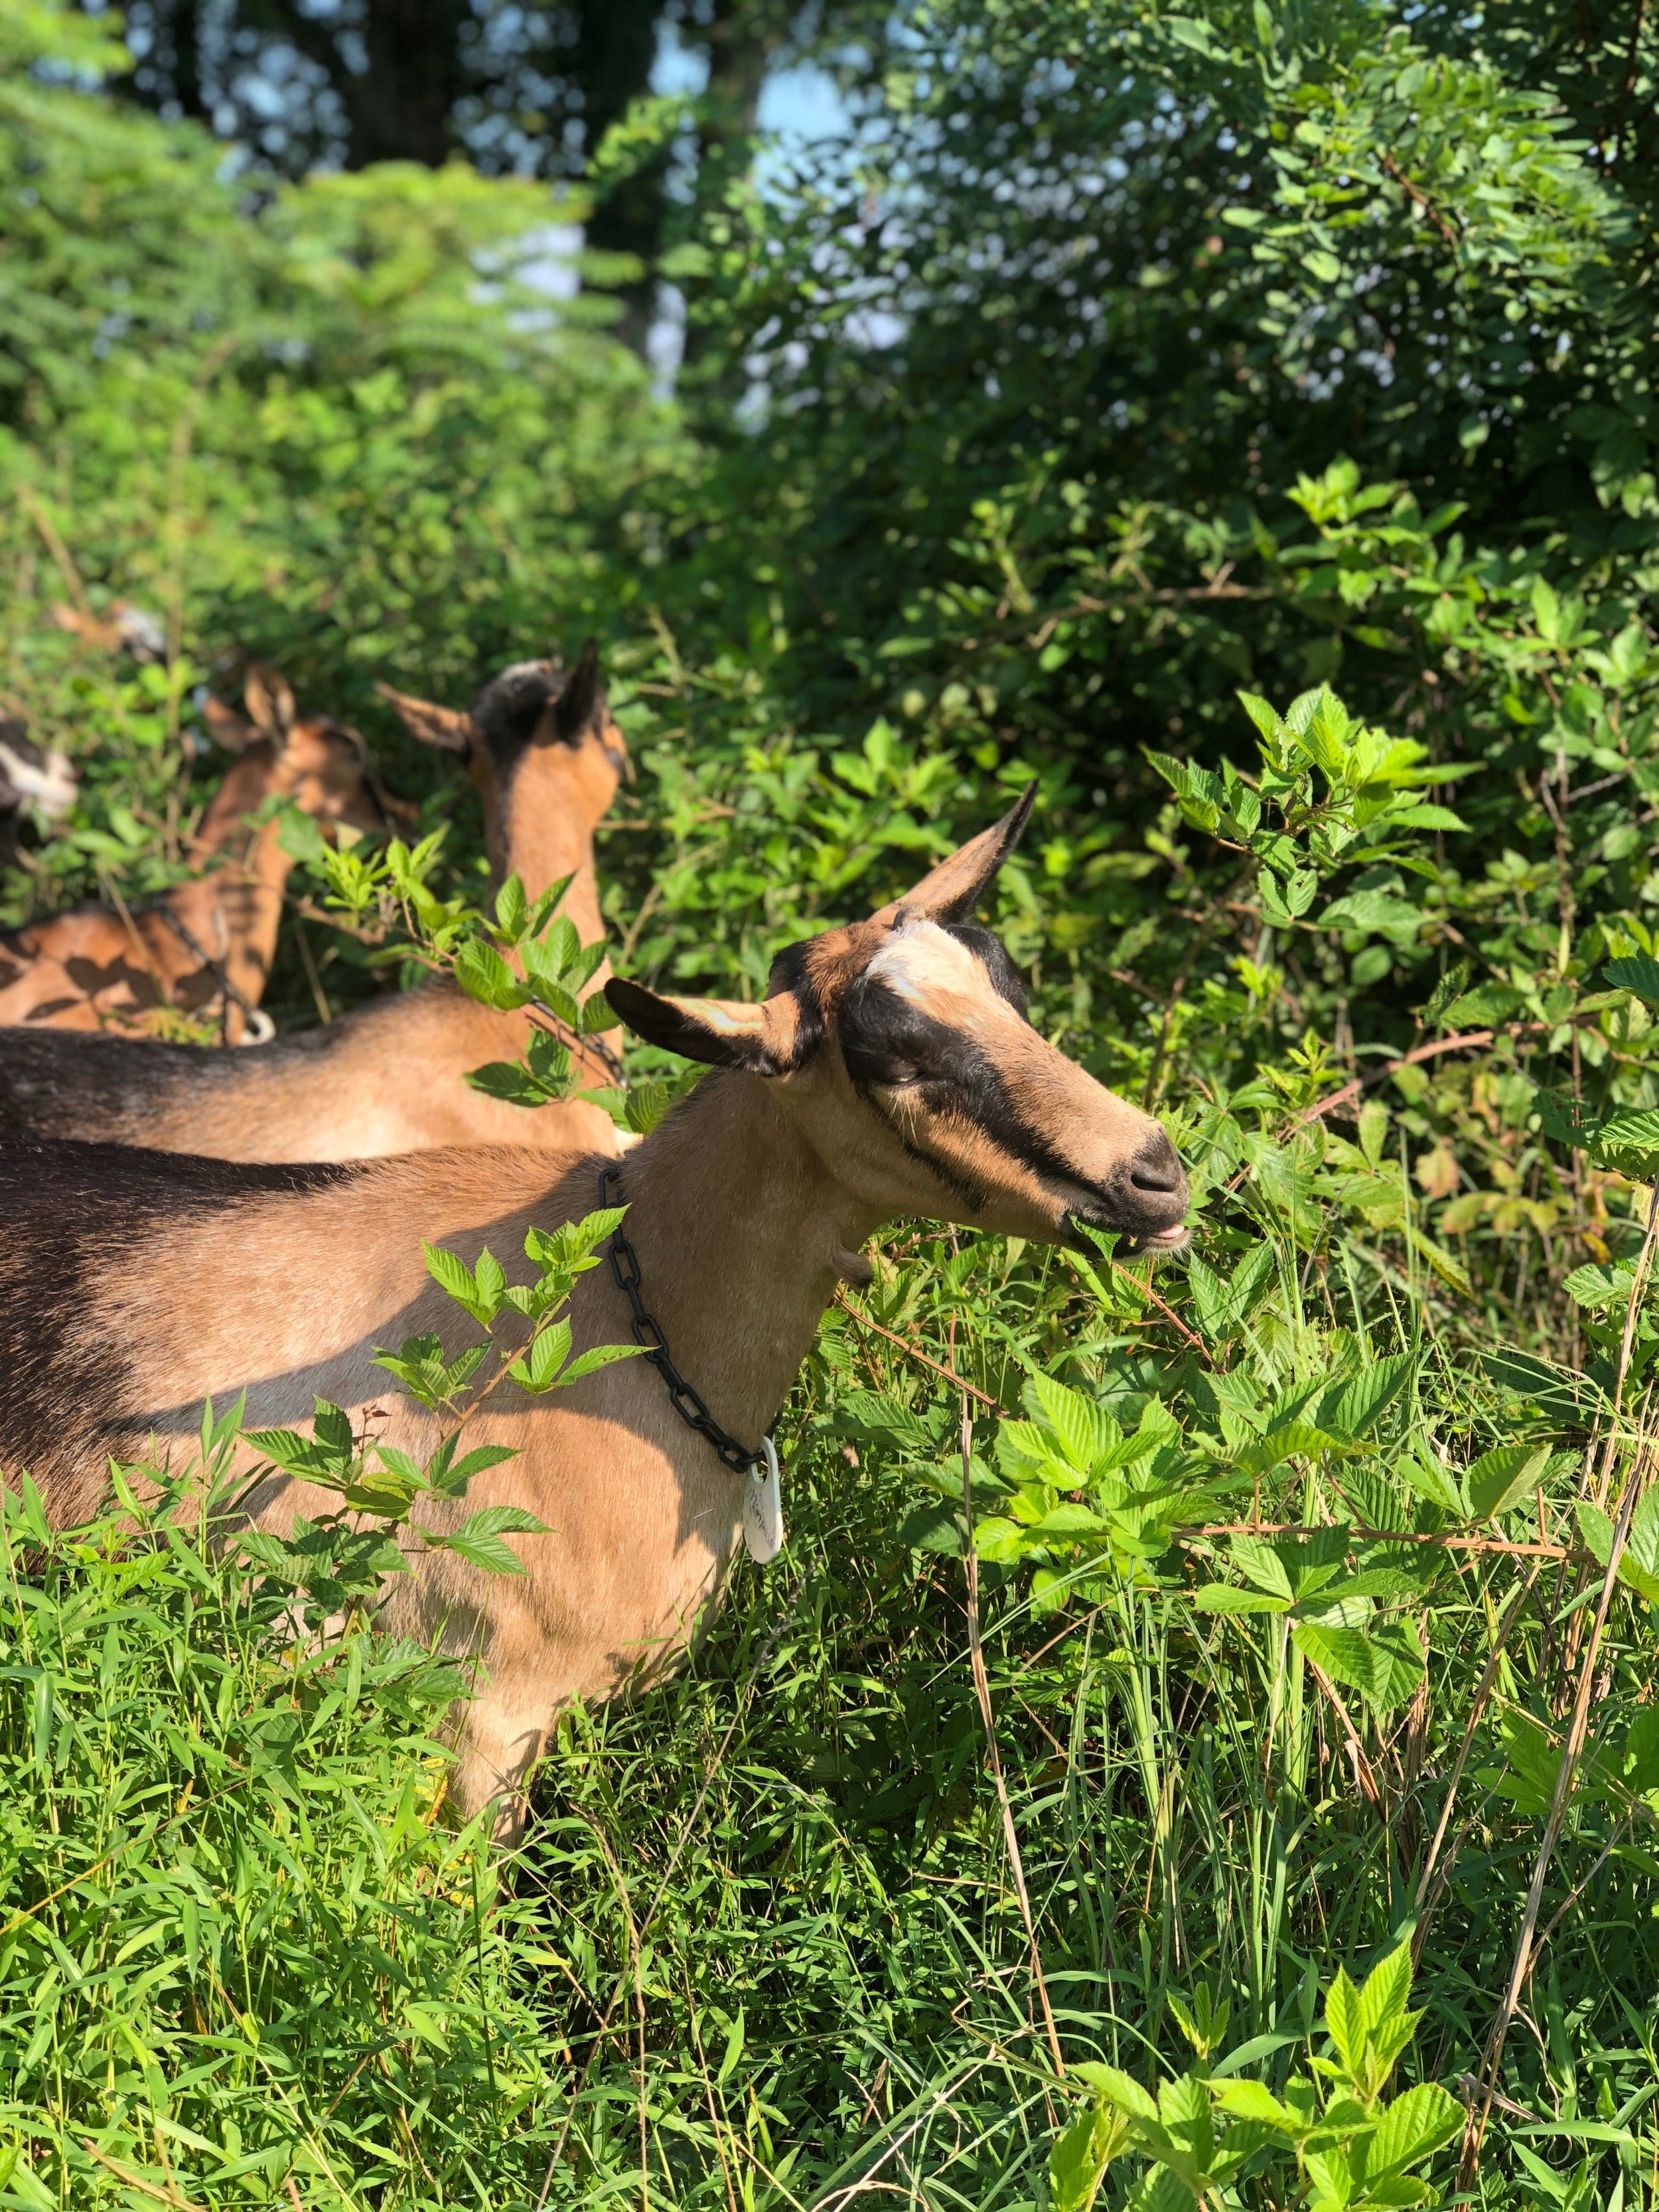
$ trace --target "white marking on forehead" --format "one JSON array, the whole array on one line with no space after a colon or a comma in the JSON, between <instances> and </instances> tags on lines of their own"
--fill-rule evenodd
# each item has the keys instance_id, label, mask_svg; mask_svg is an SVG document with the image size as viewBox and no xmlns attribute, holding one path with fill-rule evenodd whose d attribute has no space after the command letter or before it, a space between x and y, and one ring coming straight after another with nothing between
<instances>
[{"instance_id":1,"label":"white marking on forehead","mask_svg":"<svg viewBox=\"0 0 1659 2212\"><path fill-rule=\"evenodd\" d=\"M886 943L868 965L866 974L914 1004L925 1006L930 995L942 990L981 994L991 986L980 960L963 945L931 921L905 922L890 933Z\"/></svg>"}]
</instances>

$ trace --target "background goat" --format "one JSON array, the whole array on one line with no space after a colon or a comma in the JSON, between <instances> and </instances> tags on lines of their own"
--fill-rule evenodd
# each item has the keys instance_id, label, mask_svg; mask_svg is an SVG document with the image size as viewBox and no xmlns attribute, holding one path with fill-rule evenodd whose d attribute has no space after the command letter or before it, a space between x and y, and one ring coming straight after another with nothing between
<instances>
[{"instance_id":1,"label":"background goat","mask_svg":"<svg viewBox=\"0 0 1659 2212\"><path fill-rule=\"evenodd\" d=\"M212 701L209 717L216 738L239 757L210 803L186 853L205 872L142 908L87 904L0 933L0 1022L94 1032L111 1024L135 1026L162 1007L198 1015L218 1011L226 1042L241 1042L264 988L276 941L284 884L293 862L280 843L280 822L274 818L250 826L247 819L272 798L284 798L320 822L370 831L391 827L392 804L378 783L365 745L355 732L328 717L299 719L285 682L255 670L246 685L247 720Z\"/></svg>"},{"instance_id":2,"label":"background goat","mask_svg":"<svg viewBox=\"0 0 1659 2212\"><path fill-rule=\"evenodd\" d=\"M639 1033L715 1068L617 1171L646 1305L718 1422L752 1449L775 1419L839 1279L868 1279L858 1248L884 1219L914 1214L1054 1242L1082 1220L1164 1248L1183 1242L1187 1182L1159 1124L1104 1089L1030 1026L1019 981L998 940L964 920L1023 827L1029 799L889 908L780 955L762 1005L676 1000L613 980L611 1001ZM579 1218L599 1204L599 1155L555 1166L526 1150L440 1152L349 1166L250 1169L97 1147L23 1146L0 1153L0 1463L28 1467L60 1521L88 1514L105 1486L108 1458L189 1449L207 1395L222 1407L244 1389L253 1425L306 1423L316 1394L422 1460L438 1442L434 1416L392 1393L373 1353L428 1330L457 1350L466 1327L423 1270L420 1239L512 1257L532 1230ZM466 1811L518 1790L562 1702L605 1697L659 1672L683 1653L728 1569L748 1480L678 1417L660 1376L635 1358L590 1375L550 1403L503 1385L467 1426L468 1443L513 1446L517 1455L477 1479L465 1504L513 1504L538 1515L550 1532L516 1539L526 1576L490 1579L447 1552L427 1554L386 1600L391 1623L483 1656L486 1680L465 1712L454 1794ZM627 1340L630 1322L622 1293L602 1269L582 1278L570 1310L578 1348ZM268 1474L248 1503L260 1525L278 1531L334 1501L283 1474Z\"/></svg>"},{"instance_id":3,"label":"background goat","mask_svg":"<svg viewBox=\"0 0 1659 2212\"><path fill-rule=\"evenodd\" d=\"M532 1032L528 1015L482 1006L443 978L361 1007L325 1027L281 1038L255 1056L119 1039L0 1031L0 1133L124 1143L247 1161L340 1160L465 1143L617 1147L614 1124L601 1107L577 1100L532 1111L481 1095L464 1082L465 1070L523 1054ZM562 907L585 944L603 934L593 859L593 830L614 799L627 754L607 708L592 644L571 672L549 659L509 666L463 713L386 691L407 726L419 739L464 755L482 799L493 882L516 872L532 898L563 876L572 878ZM590 1037L572 1048L572 1069L588 1084L615 1079L605 1048ZM609 970L602 964L587 988L599 988Z\"/></svg>"}]
</instances>

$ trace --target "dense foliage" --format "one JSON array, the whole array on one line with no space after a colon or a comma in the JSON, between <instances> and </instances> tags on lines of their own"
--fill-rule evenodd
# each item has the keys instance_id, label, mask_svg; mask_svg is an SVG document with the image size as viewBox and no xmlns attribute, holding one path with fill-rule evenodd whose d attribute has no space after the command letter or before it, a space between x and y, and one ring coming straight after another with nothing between
<instances>
[{"instance_id":1,"label":"dense foliage","mask_svg":"<svg viewBox=\"0 0 1659 2212\"><path fill-rule=\"evenodd\" d=\"M8 2071L0 2203L515 2206L606 2199L842 2209L884 2191L934 2206L1401 2203L1455 2185L1457 2141L1408 2172L1382 2152L1445 2139L1436 2084L1496 2104L1468 2187L1486 2206L1654 2203L1659 1515L1650 1483L1652 1179L1659 1164L1659 665L1653 290L1659 30L1647 12L1133 4L915 8L825 50L849 102L846 136L790 161L728 138L701 164L674 261L699 337L678 407L661 404L603 319L517 286L550 208L527 186L397 167L250 191L199 132L116 110L88 89L103 32L37 1L0 19L0 559L6 576L0 700L76 756L84 797L60 831L29 831L6 912L166 882L211 777L193 687L252 651L370 732L470 884L477 825L375 701L374 678L458 702L494 663L598 630L640 771L603 854L619 968L752 994L781 943L884 896L1035 774L1041 811L995 915L1050 1035L1170 1121L1203 1204L1191 1262L1146 1271L960 1236L895 1235L869 1293L833 1309L785 1421L792 1544L769 1576L749 1565L691 1674L626 1711L570 1716L521 1859L501 1870L424 1819L437 1686L424 1661L361 1640L295 1680L267 1601L183 1533L128 1549L111 1528L50 1548L14 1518L3 1737L9 1786L0 1954ZM137 669L51 625L53 599L98 614L123 595L160 614L172 654ZM334 1005L396 979L310 926L319 988ZM680 125L641 110L599 167L616 184ZM316 1012L292 931L269 1002L287 1023Z\"/></svg>"}]
</instances>

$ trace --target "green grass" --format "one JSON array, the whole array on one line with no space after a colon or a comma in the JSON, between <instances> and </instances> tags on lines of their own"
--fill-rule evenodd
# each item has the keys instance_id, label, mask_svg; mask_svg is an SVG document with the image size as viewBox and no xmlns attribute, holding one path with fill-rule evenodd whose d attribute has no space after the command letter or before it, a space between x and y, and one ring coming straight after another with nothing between
<instances>
[{"instance_id":1,"label":"green grass","mask_svg":"<svg viewBox=\"0 0 1659 2212\"><path fill-rule=\"evenodd\" d=\"M1043 2205L1048 2150L1077 2093L1054 2081L968 1660L963 1567L913 1444L874 1425L869 1391L955 1419L950 1387L837 1318L796 1398L787 1480L792 1542L771 1571L740 1565L719 1625L690 1672L629 1710L569 1715L544 1769L527 1844L506 1865L431 1820L446 1669L366 1637L296 1658L278 1604L178 1526L51 1539L12 1507L0 1732L5 1849L0 1895L0 2139L24 2153L0 2194L7 2205L577 2206ZM990 1698L1049 1999L1068 2062L1100 2057L1150 2081L1182 2052L1171 2002L1205 1979L1232 2005L1231 2041L1264 2039L1253 2071L1282 2082L1336 1960L1362 1970L1413 1924L1413 1891L1501 1607L1528 1569L1524 1558L1442 1553L1414 1601L1431 1656L1424 1699L1382 1710L1343 1690L1380 1805L1358 1784L1341 1724L1272 1618L1199 1612L1179 1590L1099 1574L1064 1613L1034 1609L1024 1569L981 1566ZM1477 2201L1655 2203L1653 1815L1618 1779L1627 1726L1646 1698L1646 1608L1616 1606L1591 1740L1606 1771L1573 1801L1547 1890L1544 1924L1575 1889L1509 2039L1500 2087L1547 2131L1492 2135ZM1455 1857L1414 1992L1425 2010L1409 2070L1449 2082L1475 2068L1514 1947L1542 1809L1506 1769L1494 1724L1528 1706L1547 1724L1565 1672L1554 1595L1513 1629L1450 1834ZM1171 1328L1126 1328L1050 1261L933 1245L870 1293L876 1310L1012 1397L1021 1358L1121 1385ZM1217 1366L1164 1359L1166 1401L1197 1428L1207 1373L1330 1363L1332 1333L1285 1317L1271 1293ZM1412 1518L1397 1455L1483 1394L1447 1355L1358 1474L1376 1525ZM1287 1508L1340 1503L1327 1471L1302 1470ZM1353 1287L1387 1326L1391 1285L1357 1267ZM1192 1540L1186 1554L1219 1572L1226 1540Z\"/></svg>"}]
</instances>

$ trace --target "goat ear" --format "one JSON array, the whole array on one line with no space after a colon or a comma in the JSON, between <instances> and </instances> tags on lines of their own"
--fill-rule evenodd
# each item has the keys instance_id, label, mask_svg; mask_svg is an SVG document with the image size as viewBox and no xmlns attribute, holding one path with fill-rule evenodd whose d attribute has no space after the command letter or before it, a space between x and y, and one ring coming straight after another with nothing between
<instances>
[{"instance_id":1,"label":"goat ear","mask_svg":"<svg viewBox=\"0 0 1659 2212\"><path fill-rule=\"evenodd\" d=\"M292 692L285 679L264 665L256 663L249 669L244 684L244 698L251 720L259 735L276 743L279 748L285 743L295 719L295 708Z\"/></svg>"},{"instance_id":2,"label":"goat ear","mask_svg":"<svg viewBox=\"0 0 1659 2212\"><path fill-rule=\"evenodd\" d=\"M420 742L464 756L469 751L475 728L471 715L464 711L450 708L400 693L385 683L376 683L375 689L402 720L407 730Z\"/></svg>"},{"instance_id":3,"label":"goat ear","mask_svg":"<svg viewBox=\"0 0 1659 2212\"><path fill-rule=\"evenodd\" d=\"M943 922L966 921L1022 836L1031 812L1037 785L1034 781L1005 817L937 866L900 899L878 911L875 921L892 921L900 908L916 917Z\"/></svg>"},{"instance_id":4,"label":"goat ear","mask_svg":"<svg viewBox=\"0 0 1659 2212\"><path fill-rule=\"evenodd\" d=\"M605 708L605 690L599 670L597 639L589 637L579 659L564 683L554 706L554 732L560 742L573 743L602 720Z\"/></svg>"},{"instance_id":5,"label":"goat ear","mask_svg":"<svg viewBox=\"0 0 1659 2212\"><path fill-rule=\"evenodd\" d=\"M241 753L257 735L252 724L235 710L210 693L203 702L202 714L211 738L224 750L234 754Z\"/></svg>"},{"instance_id":6,"label":"goat ear","mask_svg":"<svg viewBox=\"0 0 1659 2212\"><path fill-rule=\"evenodd\" d=\"M629 1029L647 1042L692 1060L715 1066L737 1067L767 1077L784 1073L792 1065L798 1022L796 1003L790 994L758 1003L677 998L654 993L635 982L612 976L604 987L607 1001Z\"/></svg>"}]
</instances>

